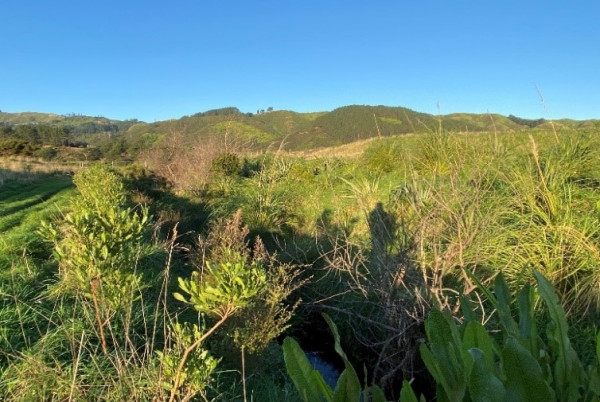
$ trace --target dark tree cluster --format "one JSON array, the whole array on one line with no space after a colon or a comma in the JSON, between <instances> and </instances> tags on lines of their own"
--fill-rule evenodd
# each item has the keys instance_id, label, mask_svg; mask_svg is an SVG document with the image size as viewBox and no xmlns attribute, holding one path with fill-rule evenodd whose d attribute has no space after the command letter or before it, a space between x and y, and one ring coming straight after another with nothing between
<instances>
[{"instance_id":1,"label":"dark tree cluster","mask_svg":"<svg viewBox=\"0 0 600 402\"><path fill-rule=\"evenodd\" d=\"M517 124L527 126L531 128L535 127L546 122L546 120L542 118L538 119L528 119L520 118L511 114L511 115L508 116L508 120L509 119Z\"/></svg>"},{"instance_id":2,"label":"dark tree cluster","mask_svg":"<svg viewBox=\"0 0 600 402\"><path fill-rule=\"evenodd\" d=\"M30 143L22 140L8 138L0 138L0 156L5 156L20 155L31 156L40 148Z\"/></svg>"},{"instance_id":3,"label":"dark tree cluster","mask_svg":"<svg viewBox=\"0 0 600 402\"><path fill-rule=\"evenodd\" d=\"M92 122L82 124L65 126L69 131L74 134L88 134L108 132L114 133L119 131L120 127L116 124L104 124Z\"/></svg>"},{"instance_id":4,"label":"dark tree cluster","mask_svg":"<svg viewBox=\"0 0 600 402\"><path fill-rule=\"evenodd\" d=\"M266 110L265 112L265 109L258 109L256 112L257 115L259 115L272 112L274 111L274 108L271 106L269 106Z\"/></svg>"},{"instance_id":5,"label":"dark tree cluster","mask_svg":"<svg viewBox=\"0 0 600 402\"><path fill-rule=\"evenodd\" d=\"M20 125L13 127L5 125L0 128L0 139L7 140L17 140L29 143L34 145L69 146L70 145L70 131L65 127L60 127L45 125L39 125Z\"/></svg>"},{"instance_id":6,"label":"dark tree cluster","mask_svg":"<svg viewBox=\"0 0 600 402\"><path fill-rule=\"evenodd\" d=\"M242 114L240 110L236 107L226 107L224 108L214 109L203 112L198 113L192 116L194 116L194 117L217 116L224 116L237 115Z\"/></svg>"},{"instance_id":7,"label":"dark tree cluster","mask_svg":"<svg viewBox=\"0 0 600 402\"><path fill-rule=\"evenodd\" d=\"M132 126L140 122L136 119L121 121L115 121L102 118L102 119L95 121L90 121L79 123L64 125L74 135L103 133L115 133L127 131Z\"/></svg>"}]
</instances>

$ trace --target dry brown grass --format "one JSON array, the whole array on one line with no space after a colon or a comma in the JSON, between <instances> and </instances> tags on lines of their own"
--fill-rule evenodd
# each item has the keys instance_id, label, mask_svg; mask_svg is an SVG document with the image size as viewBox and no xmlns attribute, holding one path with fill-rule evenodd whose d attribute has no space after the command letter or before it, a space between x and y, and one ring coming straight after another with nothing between
<instances>
[{"instance_id":1,"label":"dry brown grass","mask_svg":"<svg viewBox=\"0 0 600 402\"><path fill-rule=\"evenodd\" d=\"M0 186L10 180L31 181L40 175L60 173L67 174L72 174L88 165L86 162L76 162L70 163L54 162L50 162L37 158L16 156L14 157L6 157L0 158Z\"/></svg>"},{"instance_id":2,"label":"dry brown grass","mask_svg":"<svg viewBox=\"0 0 600 402\"><path fill-rule=\"evenodd\" d=\"M369 146L374 142L380 141L381 138L374 137L372 138L356 141L350 143L337 146L298 151L285 152L284 154L294 157L300 157L308 159L326 158L330 157L349 158L359 158ZM401 134L403 135L385 137L385 138L404 137L411 137L415 134Z\"/></svg>"},{"instance_id":3,"label":"dry brown grass","mask_svg":"<svg viewBox=\"0 0 600 402\"><path fill-rule=\"evenodd\" d=\"M373 142L377 140L377 138L369 138L371 139L362 140L343 145L323 148L299 151L285 152L286 155L311 159L332 157L356 158L361 156L366 148Z\"/></svg>"},{"instance_id":4,"label":"dry brown grass","mask_svg":"<svg viewBox=\"0 0 600 402\"><path fill-rule=\"evenodd\" d=\"M45 161L40 158L17 156L13 156L11 157L4 157L0 158L0 169L7 170L14 172L48 173L67 172L74 172L87 166L88 162L61 162Z\"/></svg>"}]
</instances>

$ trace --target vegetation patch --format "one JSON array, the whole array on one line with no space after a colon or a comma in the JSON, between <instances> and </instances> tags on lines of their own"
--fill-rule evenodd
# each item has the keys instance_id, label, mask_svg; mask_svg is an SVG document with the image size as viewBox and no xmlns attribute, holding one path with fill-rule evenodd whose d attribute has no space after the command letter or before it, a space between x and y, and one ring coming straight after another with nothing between
<instances>
[{"instance_id":1,"label":"vegetation patch","mask_svg":"<svg viewBox=\"0 0 600 402\"><path fill-rule=\"evenodd\" d=\"M0 196L0 395L7 400L73 399L82 400L360 400L430 400L481 400L490 394L498 400L595 400L600 394L597 375L597 325L600 308L600 208L600 141L595 128L543 130L541 124L511 131L489 130L486 121L509 128L523 125L492 116L454 116L461 125L469 118L468 129L445 130L445 119L429 118L398 108L355 106L307 118L280 110L251 115L227 108L185 118L194 129L171 122L168 127L182 129L158 134L160 125L142 127L155 144L139 152L137 163L124 161L132 153L127 135L111 139L119 158L110 163L86 164L72 175L36 174L31 169L2 170ZM278 139L288 127L304 126L325 136L340 121L339 132L349 130L353 113L363 114L365 128L382 134L366 142L349 158L347 154L258 152L232 133ZM340 374L336 384L327 384L306 354ZM392 137L392 130L412 125L425 131ZM200 141L187 134L194 130L214 132ZM348 137L333 137L331 143L343 143ZM277 126L277 135L263 128Z\"/></svg>"}]
</instances>

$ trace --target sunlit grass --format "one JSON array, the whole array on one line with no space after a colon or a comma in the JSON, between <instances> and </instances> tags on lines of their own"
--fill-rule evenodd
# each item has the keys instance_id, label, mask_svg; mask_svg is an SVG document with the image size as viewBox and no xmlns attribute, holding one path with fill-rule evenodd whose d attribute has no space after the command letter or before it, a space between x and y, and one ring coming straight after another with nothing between
<instances>
[{"instance_id":1,"label":"sunlit grass","mask_svg":"<svg viewBox=\"0 0 600 402\"><path fill-rule=\"evenodd\" d=\"M53 175L40 175L31 180L6 182L0 189L0 268L6 268L17 259L24 255L36 255L43 246L37 231L42 220L49 220L54 216L60 213L65 206L68 200L73 194L71 178L67 176Z\"/></svg>"},{"instance_id":2,"label":"sunlit grass","mask_svg":"<svg viewBox=\"0 0 600 402\"><path fill-rule=\"evenodd\" d=\"M345 312L339 317L357 317L367 311L372 320L401 328L409 318L400 312L398 305L415 302L413 290L429 303L458 310L461 295L475 291L467 270L487 284L501 271L514 291L533 280L534 268L552 281L573 321L580 322L596 315L600 306L600 210L600 139L593 133L562 131L538 131L503 133L450 133L433 130L425 134L379 139L312 153L247 156L256 162L257 170L245 174L214 177L198 193L165 194L159 202L145 196L159 212L182 211L171 218L192 231L202 232L207 221L229 217L239 209L252 234L258 234L285 259L307 264L307 276L317 276L304 295L310 308L320 305L315 300L331 300L331 307ZM50 249L36 233L40 222L62 213L74 191L69 176L36 176L26 172L19 176L6 177L0 191L0 341L12 347L0 365L27 349L33 353L26 343L44 338L43 353L31 360L24 356L12 369L35 370L48 375L48 381L38 387L55 386L68 393L76 353L53 350L60 337L47 329L35 329L39 314L36 296L50 278ZM297 398L287 381L256 376L247 381L255 398ZM387 340L367 337L382 334L360 320L350 331L363 337L359 341L381 346ZM583 346L594 331L585 324L575 327L576 343ZM216 394L239 399L239 384L220 384ZM114 388L123 393L140 385L134 380L149 373L129 373L128 384ZM102 383L101 372L89 368L96 384ZM203 219L198 219L193 205L202 206ZM111 364L97 357L97 367ZM76 349L79 341L70 339L71 349ZM389 279L402 277L402 286ZM187 269L183 258L180 269Z\"/></svg>"}]
</instances>

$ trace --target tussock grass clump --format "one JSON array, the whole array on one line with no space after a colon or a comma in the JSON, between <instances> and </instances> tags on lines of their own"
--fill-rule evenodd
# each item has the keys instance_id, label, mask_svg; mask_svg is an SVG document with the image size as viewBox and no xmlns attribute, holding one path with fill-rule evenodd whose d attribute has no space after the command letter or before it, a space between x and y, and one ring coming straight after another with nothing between
<instances>
[{"instance_id":1,"label":"tussock grass clump","mask_svg":"<svg viewBox=\"0 0 600 402\"><path fill-rule=\"evenodd\" d=\"M534 281L533 272L537 270L550 279L576 321L598 311L598 275L595 268L600 264L598 244L597 176L600 172L595 166L600 148L597 140L585 134L536 132L529 136L516 133L471 135L431 132L415 142L413 138L395 139L402 152L392 170L371 171L362 177L358 174L343 180L344 185L335 187L333 193L345 193L343 207L326 206L336 213L327 215L329 223L342 214L340 210L353 211L356 220L351 231L336 231L331 224L321 226L324 247L322 257L330 276L317 288L325 310L336 312L336 320L351 323L341 329L353 334L354 339L377 356L372 364L377 381L387 381L402 372L405 378L415 372L416 360L403 360L412 350L414 356L416 340L423 335L419 326L431 305L457 312L461 307L461 296L472 293L476 287L470 276L473 272L481 282L489 284L501 271L514 289ZM373 147L374 155L386 148ZM412 334L407 328L417 329Z\"/></svg>"}]
</instances>

